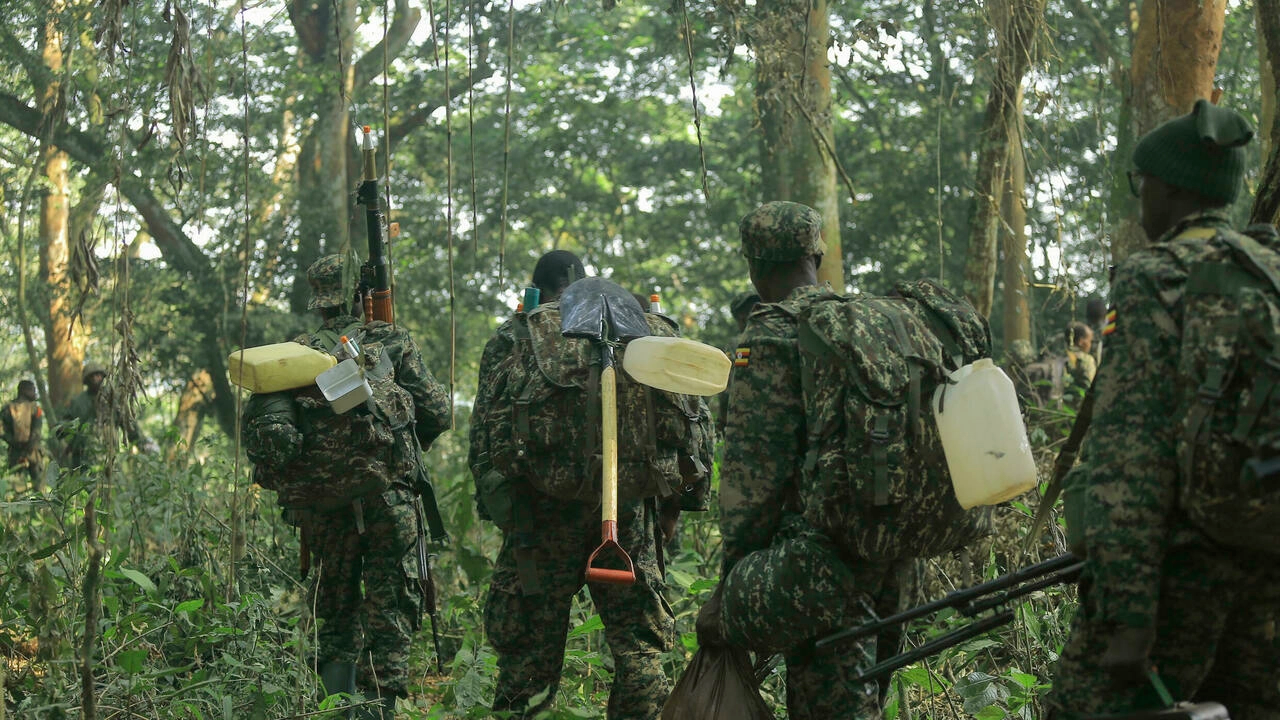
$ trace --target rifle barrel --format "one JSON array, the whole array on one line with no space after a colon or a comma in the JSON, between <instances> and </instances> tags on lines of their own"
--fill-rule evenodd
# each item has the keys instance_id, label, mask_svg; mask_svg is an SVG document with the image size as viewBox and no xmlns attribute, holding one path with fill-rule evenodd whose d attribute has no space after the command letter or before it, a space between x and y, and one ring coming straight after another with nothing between
<instances>
[{"instance_id":1,"label":"rifle barrel","mask_svg":"<svg viewBox=\"0 0 1280 720\"><path fill-rule=\"evenodd\" d=\"M839 642L857 641L873 635L889 627L924 617L948 607L962 609L974 603L978 598L1014 587L1028 581L1069 568L1081 562L1073 554L1067 553L963 590L953 591L940 599L861 626L840 631L817 641L815 646L824 647Z\"/></svg>"},{"instance_id":2,"label":"rifle barrel","mask_svg":"<svg viewBox=\"0 0 1280 720\"><path fill-rule=\"evenodd\" d=\"M934 654L1009 623L1014 619L1014 612L1007 609L1001 612L974 622L964 627L936 638L916 648L876 664L853 679L852 683L861 683L876 679Z\"/></svg>"}]
</instances>

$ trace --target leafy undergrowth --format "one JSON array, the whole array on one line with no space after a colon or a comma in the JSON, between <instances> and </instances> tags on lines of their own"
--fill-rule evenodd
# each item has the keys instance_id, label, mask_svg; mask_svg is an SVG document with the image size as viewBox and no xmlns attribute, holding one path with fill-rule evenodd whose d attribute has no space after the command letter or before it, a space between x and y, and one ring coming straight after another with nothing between
<instances>
[{"instance_id":1,"label":"leafy undergrowth","mask_svg":"<svg viewBox=\"0 0 1280 720\"><path fill-rule=\"evenodd\" d=\"M278 516L273 496L250 486L245 468L232 465L226 441L212 440L195 449L204 462L122 454L109 481L100 474L52 473L45 494L30 493L11 475L0 488L0 658L6 709L12 718L79 718L86 684L93 689L99 718L265 719L317 716L319 684L309 665L316 632L305 583L298 580L296 535ZM398 706L402 718L489 718L497 661L482 631L483 599L500 540L496 529L474 517L468 477L462 469L461 431L443 439L432 452L437 490L453 539L437 558L444 674L437 674L431 635L425 624L412 649L412 695ZM1016 622L897 672L887 690L887 718L1035 718L1074 606L1072 591L1057 587L1014 604ZM904 573L910 602L921 602L1060 552L1056 525L1029 554L1020 549L1035 501L1000 508L997 535L960 555L917 563ZM693 619L714 586L719 563L717 519L714 512L683 517L676 549L668 557L668 598L677 618L677 639L662 660L674 682L696 648ZM573 605L563 678L548 718L604 718L612 667L600 620L583 592ZM89 549L85 533L85 508L93 502L102 545L100 607L88 670L84 665ZM911 647L970 621L944 612L933 621L914 624L906 637ZM1033 433L1046 466L1070 415L1048 415ZM780 717L785 717L785 666L767 677L761 692Z\"/></svg>"}]
</instances>

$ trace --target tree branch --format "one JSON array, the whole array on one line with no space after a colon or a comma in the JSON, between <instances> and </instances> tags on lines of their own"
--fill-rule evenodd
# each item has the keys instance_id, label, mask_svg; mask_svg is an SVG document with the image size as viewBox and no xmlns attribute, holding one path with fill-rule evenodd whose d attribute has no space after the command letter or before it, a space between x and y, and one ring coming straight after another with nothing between
<instances>
[{"instance_id":1,"label":"tree branch","mask_svg":"<svg viewBox=\"0 0 1280 720\"><path fill-rule=\"evenodd\" d=\"M416 8L410 8L407 0L396 0L394 16L383 39L355 63L353 89L357 93L382 72L384 52L388 60L397 58L408 44L421 18L421 11Z\"/></svg>"},{"instance_id":2,"label":"tree branch","mask_svg":"<svg viewBox=\"0 0 1280 720\"><path fill-rule=\"evenodd\" d=\"M152 192L150 184L123 166L119 175L113 181L142 217L165 262L172 268L189 276L194 281L187 287L189 299L198 297L217 276L210 260L173 220L169 213ZM204 364L213 378L217 400L216 406L219 423L226 432L233 433L235 425L234 393L229 384L215 315L198 312L192 320L202 337L201 346ZM82 131L60 124L56 129L52 142L77 162L96 171L110 173L105 163L113 156L103 142ZM0 92L0 121L33 138L37 138L41 121L41 114L11 94Z\"/></svg>"}]
</instances>

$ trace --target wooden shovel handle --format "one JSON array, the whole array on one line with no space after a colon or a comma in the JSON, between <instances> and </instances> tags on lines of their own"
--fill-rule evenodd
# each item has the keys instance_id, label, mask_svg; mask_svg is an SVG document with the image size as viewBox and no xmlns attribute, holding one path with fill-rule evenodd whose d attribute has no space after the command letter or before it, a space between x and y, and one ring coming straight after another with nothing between
<instances>
[{"instance_id":1,"label":"wooden shovel handle","mask_svg":"<svg viewBox=\"0 0 1280 720\"><path fill-rule=\"evenodd\" d=\"M585 578L590 582L599 582L613 584L632 584L635 580L634 566L631 559L618 542L617 520L618 474L616 372L612 365L606 365L601 373L602 433L603 443L602 522L602 544L590 555ZM626 570L593 567L598 556L607 552L620 556L626 565Z\"/></svg>"},{"instance_id":2,"label":"wooden shovel handle","mask_svg":"<svg viewBox=\"0 0 1280 720\"><path fill-rule=\"evenodd\" d=\"M617 500L618 494L617 400L616 369L610 365L602 369L600 379L601 384L602 452L602 468L603 472L602 493L602 522L614 521L615 527L618 516Z\"/></svg>"}]
</instances>

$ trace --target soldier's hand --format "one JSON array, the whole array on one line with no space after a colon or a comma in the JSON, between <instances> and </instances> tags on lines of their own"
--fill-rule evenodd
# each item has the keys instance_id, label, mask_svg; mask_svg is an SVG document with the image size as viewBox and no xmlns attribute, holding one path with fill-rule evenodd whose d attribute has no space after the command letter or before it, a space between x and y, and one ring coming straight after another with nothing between
<instances>
[{"instance_id":1,"label":"soldier's hand","mask_svg":"<svg viewBox=\"0 0 1280 720\"><path fill-rule=\"evenodd\" d=\"M723 584L716 587L708 601L700 609L695 625L699 646L721 646L727 644L721 628L721 622L722 594Z\"/></svg>"},{"instance_id":2,"label":"soldier's hand","mask_svg":"<svg viewBox=\"0 0 1280 720\"><path fill-rule=\"evenodd\" d=\"M1108 640L1107 646L1099 662L1101 667L1110 674L1114 684L1125 686L1139 685L1145 682L1147 672L1150 665L1149 655L1155 639L1155 632L1153 628L1122 628L1114 632Z\"/></svg>"}]
</instances>

